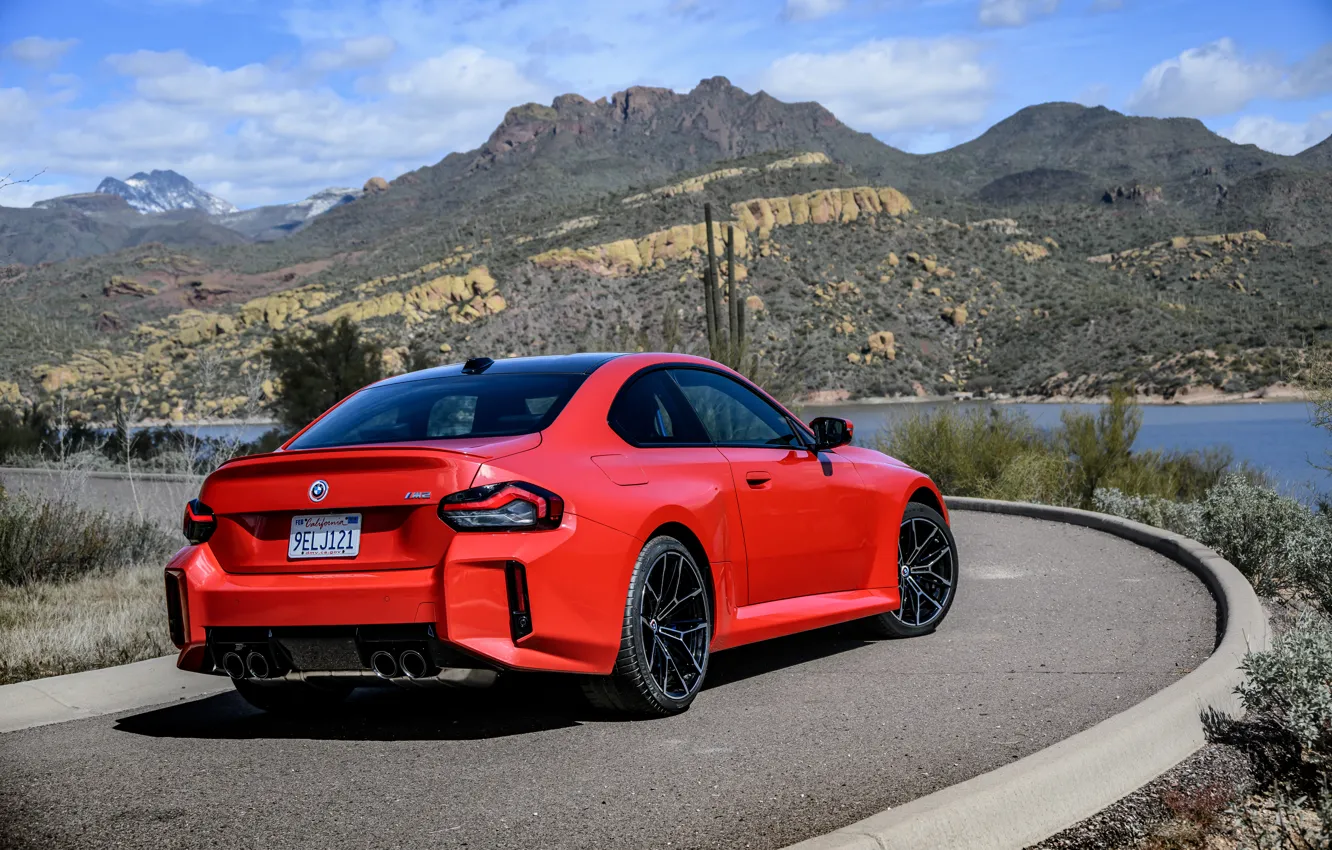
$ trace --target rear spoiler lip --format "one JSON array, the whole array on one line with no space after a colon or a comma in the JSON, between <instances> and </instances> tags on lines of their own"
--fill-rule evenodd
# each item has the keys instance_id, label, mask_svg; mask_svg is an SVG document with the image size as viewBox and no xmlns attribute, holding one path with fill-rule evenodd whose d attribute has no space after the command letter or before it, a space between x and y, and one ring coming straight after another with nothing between
<instances>
[{"instance_id":1,"label":"rear spoiler lip","mask_svg":"<svg viewBox=\"0 0 1332 850\"><path fill-rule=\"evenodd\" d=\"M480 452L468 450L484 447L489 448L496 446L496 442L474 443L455 447L441 444L449 442L462 442L463 439L419 441L395 443L378 443L307 449L280 449L270 452L232 458L219 465L215 471L263 463L280 458L290 458L294 460L316 454L348 454L402 450L431 452L447 455L458 455L479 460L482 464L538 447L543 443L543 433L538 431L528 434L514 435L507 437L479 438L488 441L506 441L535 437L537 443L512 451L506 451L480 458Z\"/></svg>"}]
</instances>

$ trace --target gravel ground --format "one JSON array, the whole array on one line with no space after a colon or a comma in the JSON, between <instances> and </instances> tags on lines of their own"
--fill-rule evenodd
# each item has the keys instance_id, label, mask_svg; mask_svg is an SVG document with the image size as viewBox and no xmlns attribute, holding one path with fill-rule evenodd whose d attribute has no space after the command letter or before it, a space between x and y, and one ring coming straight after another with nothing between
<instances>
[{"instance_id":1,"label":"gravel ground","mask_svg":"<svg viewBox=\"0 0 1332 850\"><path fill-rule=\"evenodd\" d=\"M1252 784L1247 757L1230 746L1209 744L1155 780L1094 816L1029 848L1029 850L1127 850L1136 846L1156 830L1196 806L1218 810L1247 794Z\"/></svg>"}]
</instances>

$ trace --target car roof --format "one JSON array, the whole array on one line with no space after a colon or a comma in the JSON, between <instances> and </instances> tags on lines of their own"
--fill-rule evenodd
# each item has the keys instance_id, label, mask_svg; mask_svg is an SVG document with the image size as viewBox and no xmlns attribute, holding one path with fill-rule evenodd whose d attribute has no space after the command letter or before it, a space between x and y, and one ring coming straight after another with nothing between
<instances>
[{"instance_id":1,"label":"car roof","mask_svg":"<svg viewBox=\"0 0 1332 850\"><path fill-rule=\"evenodd\" d=\"M577 354L516 357L495 360L480 373L486 375L509 374L573 374L588 375L609 361L623 355L615 353L575 353ZM381 386L432 378L458 376L463 374L464 362L459 362L403 374L380 381L374 386Z\"/></svg>"}]
</instances>

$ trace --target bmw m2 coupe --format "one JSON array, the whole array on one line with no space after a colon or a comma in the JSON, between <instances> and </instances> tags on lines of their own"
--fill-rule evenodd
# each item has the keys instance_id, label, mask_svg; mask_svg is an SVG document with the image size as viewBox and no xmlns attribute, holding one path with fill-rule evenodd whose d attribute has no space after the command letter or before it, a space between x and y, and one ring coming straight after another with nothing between
<instances>
[{"instance_id":1,"label":"bmw m2 coupe","mask_svg":"<svg viewBox=\"0 0 1332 850\"><path fill-rule=\"evenodd\" d=\"M851 445L851 423L820 417L807 426L747 379L707 359L671 354L581 354L499 360L480 358L383 380L349 396L272 453L234 459L212 472L184 514L185 546L165 568L169 624L181 669L230 677L245 699L264 710L299 710L342 697L359 684L485 686L505 671L554 671L579 675L593 703L622 712L662 716L686 709L702 687L713 651L856 619L886 638L927 634L944 619L957 593L959 559L943 501L928 477L881 453Z\"/></svg>"}]
</instances>

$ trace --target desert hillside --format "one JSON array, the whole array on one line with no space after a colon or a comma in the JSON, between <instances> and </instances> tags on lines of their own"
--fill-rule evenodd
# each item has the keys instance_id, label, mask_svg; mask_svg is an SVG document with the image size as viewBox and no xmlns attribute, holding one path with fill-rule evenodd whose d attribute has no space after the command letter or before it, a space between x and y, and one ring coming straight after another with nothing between
<instances>
[{"instance_id":1,"label":"desert hillside","mask_svg":"<svg viewBox=\"0 0 1332 850\"><path fill-rule=\"evenodd\" d=\"M278 392L263 373L262 355L273 334L348 316L385 343L390 370L426 357L502 356L598 349L703 351L704 202L713 204L718 238L734 226L739 278L767 382L787 397L857 398L961 392L1087 397L1125 379L1163 396L1198 390L1248 391L1298 377L1304 349L1332 341L1327 263L1332 251L1332 169L1319 147L1291 159L1232 144L1193 120L1132 118L1101 108L1052 103L1025 109L968 144L928 157L905 154L846 127L818 104L787 104L714 78L687 94L636 88L596 102L567 94L548 106L517 106L478 150L453 155L326 211L286 238L257 243L171 245L156 241L85 259L0 268L0 285L11 308L0 315L3 399L32 402L58 394L87 417L103 419L118 397L134 396L155 416L232 415L251 391Z\"/></svg>"}]
</instances>

